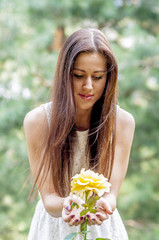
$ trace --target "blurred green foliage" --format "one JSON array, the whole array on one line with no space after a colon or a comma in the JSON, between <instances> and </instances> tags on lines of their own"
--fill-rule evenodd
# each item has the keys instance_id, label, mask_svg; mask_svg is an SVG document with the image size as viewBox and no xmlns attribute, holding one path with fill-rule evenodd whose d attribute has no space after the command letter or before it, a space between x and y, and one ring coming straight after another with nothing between
<instances>
[{"instance_id":1,"label":"blurred green foliage","mask_svg":"<svg viewBox=\"0 0 159 240\"><path fill-rule=\"evenodd\" d=\"M110 41L119 65L119 105L132 113L136 121L136 128L127 176L122 186L118 201L118 208L124 220L131 240L137 239L154 240L159 239L159 230L158 226L159 220L159 183L158 179L159 173L158 163L159 159L159 133L159 103L158 99L159 81L159 6L158 0L145 1L141 0L92 0L88 1L82 0L59 1L43 0L14 1L0 0L0 116L0 184L1 188L0 195L0 240L11 240L15 239L26 240L36 201L26 201L31 187L30 181L22 191L22 187L29 172L29 166L27 156L27 152L23 129L23 121L25 114L33 108L49 100L49 95L56 63L58 51L52 51L52 45L55 41L54 37L58 28L63 29L64 36L67 36L75 30L81 27L97 27L101 28Z\"/></svg>"}]
</instances>

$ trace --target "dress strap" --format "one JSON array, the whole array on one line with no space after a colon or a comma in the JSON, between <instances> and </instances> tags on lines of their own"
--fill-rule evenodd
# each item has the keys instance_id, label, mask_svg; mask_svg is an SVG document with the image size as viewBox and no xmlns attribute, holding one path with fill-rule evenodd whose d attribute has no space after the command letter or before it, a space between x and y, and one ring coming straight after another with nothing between
<instances>
[{"instance_id":1,"label":"dress strap","mask_svg":"<svg viewBox=\"0 0 159 240\"><path fill-rule=\"evenodd\" d=\"M47 102L49 103L42 104L41 107L43 107L46 113L48 124L50 127L51 117L51 112L52 102Z\"/></svg>"},{"instance_id":2,"label":"dress strap","mask_svg":"<svg viewBox=\"0 0 159 240\"><path fill-rule=\"evenodd\" d=\"M116 105L116 112L117 114L120 107L119 105Z\"/></svg>"}]
</instances>

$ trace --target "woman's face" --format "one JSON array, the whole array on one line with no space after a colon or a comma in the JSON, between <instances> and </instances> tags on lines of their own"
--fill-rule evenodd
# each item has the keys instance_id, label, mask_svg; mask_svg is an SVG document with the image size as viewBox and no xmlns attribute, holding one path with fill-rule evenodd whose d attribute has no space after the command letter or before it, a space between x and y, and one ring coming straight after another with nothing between
<instances>
[{"instance_id":1,"label":"woman's face","mask_svg":"<svg viewBox=\"0 0 159 240\"><path fill-rule=\"evenodd\" d=\"M73 71L73 86L74 96L76 107L78 112L88 111L90 114L95 103L99 100L103 93L106 83L107 70L106 65L106 59L101 53L95 52L92 53L80 53L77 57L74 64Z\"/></svg>"}]
</instances>

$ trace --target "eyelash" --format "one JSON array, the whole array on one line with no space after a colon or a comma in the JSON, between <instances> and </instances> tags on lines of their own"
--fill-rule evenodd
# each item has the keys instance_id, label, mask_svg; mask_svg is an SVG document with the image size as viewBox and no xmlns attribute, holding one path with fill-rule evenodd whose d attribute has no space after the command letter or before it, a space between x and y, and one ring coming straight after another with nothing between
<instances>
[{"instance_id":1,"label":"eyelash","mask_svg":"<svg viewBox=\"0 0 159 240\"><path fill-rule=\"evenodd\" d=\"M101 76L99 77L95 77L94 76L95 80L99 80L103 77Z\"/></svg>"},{"instance_id":2,"label":"eyelash","mask_svg":"<svg viewBox=\"0 0 159 240\"><path fill-rule=\"evenodd\" d=\"M74 78L75 77L79 79L81 79L83 76L84 75L80 75L74 74Z\"/></svg>"},{"instance_id":3,"label":"eyelash","mask_svg":"<svg viewBox=\"0 0 159 240\"><path fill-rule=\"evenodd\" d=\"M79 79L80 79L84 77L85 76L81 75L74 74L74 77L78 78ZM101 76L97 77L92 77L96 80L99 80L103 77Z\"/></svg>"}]
</instances>

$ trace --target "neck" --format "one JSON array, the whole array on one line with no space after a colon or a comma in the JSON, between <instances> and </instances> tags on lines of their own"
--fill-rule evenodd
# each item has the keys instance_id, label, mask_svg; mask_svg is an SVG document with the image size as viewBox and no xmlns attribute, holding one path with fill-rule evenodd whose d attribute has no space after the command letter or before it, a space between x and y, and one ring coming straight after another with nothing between
<instances>
[{"instance_id":1,"label":"neck","mask_svg":"<svg viewBox=\"0 0 159 240\"><path fill-rule=\"evenodd\" d=\"M83 111L85 112L77 112L76 117L76 122L75 126L76 124L76 129L80 131L83 131L89 129L90 125L91 112L87 113L89 112Z\"/></svg>"}]
</instances>

